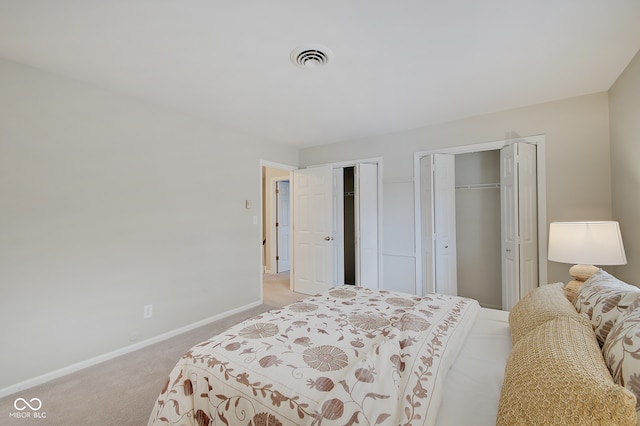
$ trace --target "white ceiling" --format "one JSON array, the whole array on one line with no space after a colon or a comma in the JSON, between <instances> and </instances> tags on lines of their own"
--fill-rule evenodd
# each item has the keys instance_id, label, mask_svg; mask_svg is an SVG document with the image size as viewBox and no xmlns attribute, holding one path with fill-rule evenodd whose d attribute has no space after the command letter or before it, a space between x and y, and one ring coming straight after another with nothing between
<instances>
[{"instance_id":1,"label":"white ceiling","mask_svg":"<svg viewBox=\"0 0 640 426\"><path fill-rule=\"evenodd\" d=\"M319 1L283 0L0 0L0 57L157 102L260 137L302 147L403 130L459 118L608 90L640 48L640 0L452 0L325 0ZM327 45L334 53L333 60L325 67L308 71L291 64L289 54L294 48L307 43Z\"/></svg>"}]
</instances>

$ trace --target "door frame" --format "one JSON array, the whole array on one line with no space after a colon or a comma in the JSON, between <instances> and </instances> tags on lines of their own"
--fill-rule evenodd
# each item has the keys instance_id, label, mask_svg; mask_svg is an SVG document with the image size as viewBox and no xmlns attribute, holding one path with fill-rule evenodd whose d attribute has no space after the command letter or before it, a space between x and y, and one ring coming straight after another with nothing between
<instances>
[{"instance_id":1,"label":"door frame","mask_svg":"<svg viewBox=\"0 0 640 426\"><path fill-rule=\"evenodd\" d=\"M545 135L538 135L521 137L514 133L506 134L506 139L496 141L414 152L414 194L415 258L416 295L424 295L423 262L424 251L422 247L422 207L420 202L421 186L421 176L420 159L426 155L439 153L452 154L461 154L501 149L518 139L537 145L536 158L538 166L537 187L538 209L538 260L539 283L547 283L547 247L546 188Z\"/></svg>"},{"instance_id":2,"label":"door frame","mask_svg":"<svg viewBox=\"0 0 640 426\"><path fill-rule=\"evenodd\" d=\"M289 178L291 178L291 172L298 169L300 167L279 163L273 162L261 159L259 162L259 178L260 185L259 220L259 243L262 248L263 243L264 233L265 204L264 193L268 191L266 187L270 184L265 181L263 173L264 168L271 168L290 172ZM260 250L259 271L260 299L264 299L263 289L264 281L264 252L264 248ZM294 254L291 246L290 248L290 256L292 262ZM292 282L290 277L289 287L292 291ZM292 203L290 203L290 216L292 213Z\"/></svg>"}]
</instances>

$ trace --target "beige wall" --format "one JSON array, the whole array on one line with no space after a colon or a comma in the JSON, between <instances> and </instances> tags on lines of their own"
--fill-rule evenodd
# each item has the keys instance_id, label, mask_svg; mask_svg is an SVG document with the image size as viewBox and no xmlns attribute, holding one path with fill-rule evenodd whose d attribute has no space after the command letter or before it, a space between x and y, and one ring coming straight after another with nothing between
<instances>
[{"instance_id":1,"label":"beige wall","mask_svg":"<svg viewBox=\"0 0 640 426\"><path fill-rule=\"evenodd\" d=\"M619 266L615 268L616 275L627 282L640 286L640 51L609 91L612 177L612 193L614 218L619 221L628 262L627 266Z\"/></svg>"},{"instance_id":2,"label":"beige wall","mask_svg":"<svg viewBox=\"0 0 640 426\"><path fill-rule=\"evenodd\" d=\"M491 114L395 133L335 144L304 149L300 154L301 166L382 156L383 184L383 286L388 289L411 290L415 276L413 166L413 152L506 139L509 132L515 132L521 136L546 135L547 222L562 220L611 219L611 198L608 93L598 93L584 96ZM548 262L548 281L567 281L569 265Z\"/></svg>"},{"instance_id":3,"label":"beige wall","mask_svg":"<svg viewBox=\"0 0 640 426\"><path fill-rule=\"evenodd\" d=\"M14 384L95 357L229 311L260 302L261 240L259 221L260 209L261 159L284 164L297 164L297 151L233 132L167 109L8 62L0 61L0 332L3 341L0 347L0 390ZM143 320L143 305L153 304L153 318ZM245 199L253 200L253 209L245 210Z\"/></svg>"}]
</instances>

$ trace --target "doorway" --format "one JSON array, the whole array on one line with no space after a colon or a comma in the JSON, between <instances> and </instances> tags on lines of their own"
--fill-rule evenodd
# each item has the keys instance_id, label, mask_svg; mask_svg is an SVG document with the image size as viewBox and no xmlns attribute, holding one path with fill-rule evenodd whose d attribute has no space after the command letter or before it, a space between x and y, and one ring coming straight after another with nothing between
<instances>
[{"instance_id":1,"label":"doorway","mask_svg":"<svg viewBox=\"0 0 640 426\"><path fill-rule=\"evenodd\" d=\"M350 284L373 288L379 288L380 266L380 183L379 160L363 160L358 162L314 166L294 171L292 188L293 218L293 289L308 294L315 294L337 285Z\"/></svg>"},{"instance_id":2,"label":"doorway","mask_svg":"<svg viewBox=\"0 0 640 426\"><path fill-rule=\"evenodd\" d=\"M265 285L278 285L278 295L285 297L295 298L292 288L290 276L288 272L277 273L278 266L276 260L277 251L276 240L277 236L275 224L277 200L275 196L277 183L281 181L289 181L291 173L297 167L260 160L260 171L261 186L260 197L260 243L262 247L260 267L260 290L263 303L268 303L273 293L265 294ZM289 255L293 254L289 250Z\"/></svg>"},{"instance_id":3,"label":"doorway","mask_svg":"<svg viewBox=\"0 0 640 426\"><path fill-rule=\"evenodd\" d=\"M501 242L500 160L500 150L489 150L480 152L455 154L455 192L457 243L457 279L458 295L478 300L484 308L502 309Z\"/></svg>"},{"instance_id":4,"label":"doorway","mask_svg":"<svg viewBox=\"0 0 640 426\"><path fill-rule=\"evenodd\" d=\"M450 271L440 272L442 287L450 294L458 294L484 301L483 306L507 309L519 298L521 283L528 283L523 287L522 294L530 290L528 286L537 286L539 282L546 282L546 202L544 164L544 135L524 138L513 137L506 140L418 153L414 154L416 198L416 294L439 290L435 285L435 263L435 255L439 246L436 235L453 235L454 240L459 240L458 249L443 258L452 260L446 264ZM538 164L539 174L533 177L533 191L523 191L524 195L529 197L529 209L534 211L534 216L521 218L533 222L528 235L517 236L512 242L517 247L497 243L496 235L509 236L513 234L513 226L518 226L518 221L501 220L501 217L514 216L519 217L516 192L516 204L499 200L513 198L513 185L505 185L500 189L500 182L505 178L494 170L490 176L469 176L470 161L493 163L493 167L481 166L487 169L506 169L502 164L508 164L507 159L496 156L497 150L519 144L533 147L533 164ZM436 217L430 217L429 208L425 208L425 198L431 200L439 194L431 194L423 187L432 185L424 176L434 172L428 167L425 172L424 158L431 157L451 157L450 167L447 161L442 164L453 169L453 164L462 162L462 176L450 172L449 180L456 178L455 191L453 185L446 184L449 194L440 198L458 200L460 208L451 210L452 214L441 214L452 229L436 232L433 228ZM520 269L511 269L510 273L521 278L505 278L503 265L514 267L513 263L503 262L504 252L524 253L535 258L535 271L528 262ZM483 269L493 269L487 281L495 281L500 284L488 290L476 285L477 277L484 277ZM491 255L473 256L476 263L463 263L470 251L491 251ZM534 233L535 247L532 254L530 245L520 243L527 240ZM440 244L444 247L456 246L455 242ZM474 287L475 294L466 287L470 282ZM452 222L449 218L457 216L457 220ZM523 148L523 153L531 151ZM517 287L515 292L509 287ZM496 275L496 269L502 276ZM460 292L456 289L460 283ZM505 206L512 211L505 211ZM462 257L459 261L456 254ZM443 175L442 167L438 167ZM457 280L457 273L461 280Z\"/></svg>"}]
</instances>

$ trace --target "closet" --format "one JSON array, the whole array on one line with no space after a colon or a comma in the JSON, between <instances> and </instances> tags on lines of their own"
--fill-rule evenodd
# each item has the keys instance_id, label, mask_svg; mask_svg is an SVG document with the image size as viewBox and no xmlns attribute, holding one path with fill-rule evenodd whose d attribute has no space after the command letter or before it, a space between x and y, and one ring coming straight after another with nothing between
<instances>
[{"instance_id":1,"label":"closet","mask_svg":"<svg viewBox=\"0 0 640 426\"><path fill-rule=\"evenodd\" d=\"M546 251L540 247L546 243L545 227L537 224L545 223L544 204L539 209L539 199L544 201L544 186L539 186L544 180L544 174L538 174L538 160L544 157L544 151L537 150L544 140L542 136L508 140L485 144L480 149L470 146L416 155L416 167L419 173L416 195L420 197L419 222L416 226L420 229L418 247L421 257L416 273L421 277L423 293L432 292L470 297L478 300L483 306L507 310L546 278L546 267L537 259L546 257Z\"/></svg>"},{"instance_id":2,"label":"closet","mask_svg":"<svg viewBox=\"0 0 640 426\"><path fill-rule=\"evenodd\" d=\"M333 172L334 228L333 232L334 240L334 282L339 285L359 285L376 288L378 283L378 185L377 164L367 163L359 163L353 166L334 167Z\"/></svg>"},{"instance_id":3,"label":"closet","mask_svg":"<svg viewBox=\"0 0 640 426\"><path fill-rule=\"evenodd\" d=\"M501 261L500 158L499 150L485 151L455 155L455 197L456 209L457 259L458 295L478 300L482 306L497 309L502 308Z\"/></svg>"},{"instance_id":4,"label":"closet","mask_svg":"<svg viewBox=\"0 0 640 426\"><path fill-rule=\"evenodd\" d=\"M378 162L361 162L353 164L316 166L293 171L293 265L292 274L294 291L306 294L316 294L338 285L349 284L373 288L379 288L379 189Z\"/></svg>"},{"instance_id":5,"label":"closet","mask_svg":"<svg viewBox=\"0 0 640 426\"><path fill-rule=\"evenodd\" d=\"M343 183L344 187L342 192L343 204L343 241L343 256L344 271L343 276L344 284L356 285L356 226L355 179L355 167L345 167L341 169L337 169L338 173L342 172L343 176Z\"/></svg>"}]
</instances>

